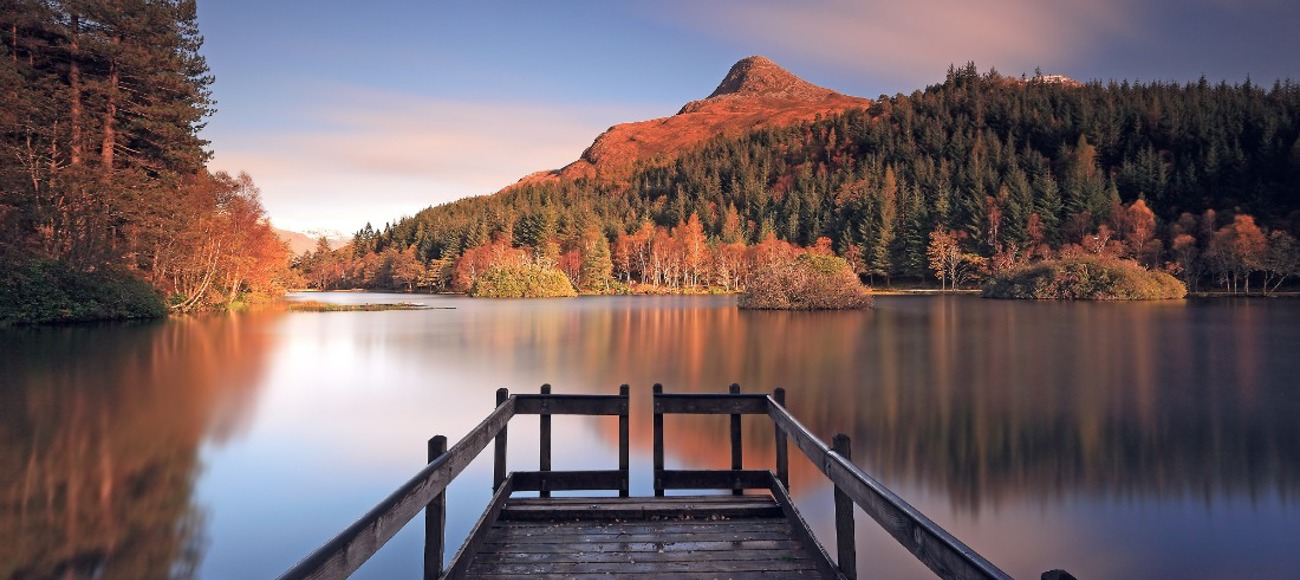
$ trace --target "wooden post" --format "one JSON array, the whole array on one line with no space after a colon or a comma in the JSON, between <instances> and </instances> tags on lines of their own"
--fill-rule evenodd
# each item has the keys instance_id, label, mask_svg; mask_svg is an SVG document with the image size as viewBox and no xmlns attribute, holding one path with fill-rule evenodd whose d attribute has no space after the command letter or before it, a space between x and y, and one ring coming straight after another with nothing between
<instances>
[{"instance_id":1,"label":"wooden post","mask_svg":"<svg viewBox=\"0 0 1300 580\"><path fill-rule=\"evenodd\" d=\"M629 418L630 388L626 383L619 387L619 394L624 400L623 412L619 416L619 468L622 473L622 479L619 497L629 497L630 489L629 465L630 453L630 435Z\"/></svg>"},{"instance_id":2,"label":"wooden post","mask_svg":"<svg viewBox=\"0 0 1300 580\"><path fill-rule=\"evenodd\" d=\"M494 494L499 489L505 480L506 472L507 440L507 426L503 425L495 439L494 467L493 490ZM496 406L499 407L507 401L509 397L508 389L504 388L499 388L496 393Z\"/></svg>"},{"instance_id":3,"label":"wooden post","mask_svg":"<svg viewBox=\"0 0 1300 580\"><path fill-rule=\"evenodd\" d=\"M438 494L425 509L424 580L432 580L441 576L445 539L446 501L445 491ZM445 454L447 447L447 440L445 436L437 435L429 440L427 450L429 464Z\"/></svg>"},{"instance_id":4,"label":"wooden post","mask_svg":"<svg viewBox=\"0 0 1300 580\"><path fill-rule=\"evenodd\" d=\"M731 470L738 471L743 469L743 453L741 429L741 414L730 414L731 454ZM740 385L734 383L729 386L729 394L740 394L741 389ZM743 489L738 486L732 490L732 495L743 495Z\"/></svg>"},{"instance_id":5,"label":"wooden post","mask_svg":"<svg viewBox=\"0 0 1300 580\"><path fill-rule=\"evenodd\" d=\"M786 489L788 493L790 489L789 475L787 436L783 429L778 425L774 424L775 436L775 459L778 479ZM774 390L773 397L776 403L783 407L785 406L785 390L779 387Z\"/></svg>"},{"instance_id":6,"label":"wooden post","mask_svg":"<svg viewBox=\"0 0 1300 580\"><path fill-rule=\"evenodd\" d=\"M856 578L857 567L856 560L855 526L852 500L836 484L834 492L838 561L840 570L847 578L852 579ZM852 455L850 438L842 433L834 435L832 448L834 452L851 461Z\"/></svg>"},{"instance_id":7,"label":"wooden post","mask_svg":"<svg viewBox=\"0 0 1300 580\"><path fill-rule=\"evenodd\" d=\"M539 492L539 497L550 497L549 483L546 478L546 473L551 471L551 438L552 432L551 425L552 419L550 413L543 412L539 417L540 433L539 449L540 447L539 470L542 474L542 488ZM551 385L544 383L541 387L541 395L551 395ZM543 400L542 405L544 410L549 410L549 401Z\"/></svg>"},{"instance_id":8,"label":"wooden post","mask_svg":"<svg viewBox=\"0 0 1300 580\"><path fill-rule=\"evenodd\" d=\"M653 420L653 467L654 493L657 498L665 495L661 476L664 467L664 449L663 416L659 409L657 395L663 394L663 385L656 383L652 389L654 397L652 403L654 407Z\"/></svg>"}]
</instances>

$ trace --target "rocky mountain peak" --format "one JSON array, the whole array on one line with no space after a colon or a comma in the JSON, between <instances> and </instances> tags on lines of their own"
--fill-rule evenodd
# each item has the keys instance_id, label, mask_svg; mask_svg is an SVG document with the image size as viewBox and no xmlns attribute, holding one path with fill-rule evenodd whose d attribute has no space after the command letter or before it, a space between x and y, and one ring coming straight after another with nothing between
<instances>
[{"instance_id":1,"label":"rocky mountain peak","mask_svg":"<svg viewBox=\"0 0 1300 580\"><path fill-rule=\"evenodd\" d=\"M714 98L727 95L765 96L788 97L825 96L833 91L806 82L769 59L761 56L750 56L739 61L733 65L724 79L708 98Z\"/></svg>"},{"instance_id":2,"label":"rocky mountain peak","mask_svg":"<svg viewBox=\"0 0 1300 580\"><path fill-rule=\"evenodd\" d=\"M750 56L739 61L733 65L723 80L707 98L689 103L679 113L689 113L698 111L714 103L742 100L774 100L812 102L823 100L838 93L805 81L767 58L760 56Z\"/></svg>"}]
</instances>

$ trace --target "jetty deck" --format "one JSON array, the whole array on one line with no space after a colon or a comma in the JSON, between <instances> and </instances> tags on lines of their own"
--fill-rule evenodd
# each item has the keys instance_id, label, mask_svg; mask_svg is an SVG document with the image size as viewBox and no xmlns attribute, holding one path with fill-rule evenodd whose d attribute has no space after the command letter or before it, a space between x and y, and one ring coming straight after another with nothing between
<instances>
[{"instance_id":1,"label":"jetty deck","mask_svg":"<svg viewBox=\"0 0 1300 580\"><path fill-rule=\"evenodd\" d=\"M809 548L800 526L788 519L777 501L771 495L626 498L517 498L508 500L498 520L487 530L482 543L465 568L467 578L537 577L574 578L644 577L715 578L834 577L834 568L824 554Z\"/></svg>"},{"instance_id":2,"label":"jetty deck","mask_svg":"<svg viewBox=\"0 0 1300 580\"><path fill-rule=\"evenodd\" d=\"M854 465L848 436L836 435L830 447L816 437L784 408L784 390L778 389L770 395L741 393L738 385L718 394L669 394L655 384L653 398L653 497L629 496L629 389L624 384L617 395L552 394L545 384L540 394L514 394L498 389L496 408L451 449L442 435L429 440L427 466L358 520L282 575L286 579L348 577L421 511L425 512L424 578L450 578L668 576L679 578L856 578L854 510L860 508L940 578L1005 579L1010 577ZM619 466L610 470L559 471L551 470L551 421L555 415L617 415L619 426ZM730 420L731 469L703 470L665 470L663 417L667 414L724 415ZM444 568L446 488L490 443L494 444L493 498L454 557ZM834 560L813 535L789 495L789 446L791 441L833 485L836 536ZM775 428L775 470L744 469L741 416L760 415L771 419ZM540 416L538 471L507 470L508 423L515 415ZM589 492L590 497L555 497L560 492Z\"/></svg>"}]
</instances>

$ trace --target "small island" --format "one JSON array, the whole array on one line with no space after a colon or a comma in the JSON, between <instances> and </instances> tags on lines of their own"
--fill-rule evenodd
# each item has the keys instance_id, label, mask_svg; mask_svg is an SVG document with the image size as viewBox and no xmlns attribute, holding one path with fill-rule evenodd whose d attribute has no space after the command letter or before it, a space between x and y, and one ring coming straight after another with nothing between
<instances>
[{"instance_id":1,"label":"small island","mask_svg":"<svg viewBox=\"0 0 1300 580\"><path fill-rule=\"evenodd\" d=\"M1133 261L1103 256L1075 255L1037 262L991 276L982 291L982 297L1006 299L1063 300L1164 300L1184 298L1188 293L1184 283L1166 272L1149 270Z\"/></svg>"},{"instance_id":2,"label":"small island","mask_svg":"<svg viewBox=\"0 0 1300 580\"><path fill-rule=\"evenodd\" d=\"M769 267L754 273L754 280L738 301L738 306L743 309L786 310L841 310L871 308L873 304L870 294L846 260L832 255L802 253L790 259L776 261Z\"/></svg>"}]
</instances>

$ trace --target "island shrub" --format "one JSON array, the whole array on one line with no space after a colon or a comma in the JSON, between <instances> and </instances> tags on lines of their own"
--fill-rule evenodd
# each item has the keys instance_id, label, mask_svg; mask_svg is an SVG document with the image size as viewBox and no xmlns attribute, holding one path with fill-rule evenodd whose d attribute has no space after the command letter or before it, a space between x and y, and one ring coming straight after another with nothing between
<instances>
[{"instance_id":1,"label":"island shrub","mask_svg":"<svg viewBox=\"0 0 1300 580\"><path fill-rule=\"evenodd\" d=\"M1184 298L1188 292L1185 284L1166 272L1149 270L1133 261L1110 257L1081 254L1050 260L1046 260L992 275L985 286L982 295L989 298L1054 300L1159 300Z\"/></svg>"},{"instance_id":2,"label":"island shrub","mask_svg":"<svg viewBox=\"0 0 1300 580\"><path fill-rule=\"evenodd\" d=\"M496 298L523 298L568 297L576 296L577 292L565 274L556 268L530 263L508 264L494 266L476 277L468 295L473 297Z\"/></svg>"},{"instance_id":3,"label":"island shrub","mask_svg":"<svg viewBox=\"0 0 1300 580\"><path fill-rule=\"evenodd\" d=\"M74 270L57 261L45 259L30 259L18 262L9 262L0 268L0 326L62 322L76 322L154 318L165 316L167 312L163 299L149 284L129 273L108 269L85 272Z\"/></svg>"},{"instance_id":4,"label":"island shrub","mask_svg":"<svg viewBox=\"0 0 1300 580\"><path fill-rule=\"evenodd\" d=\"M740 297L738 302L739 308L752 309L809 310L830 310L870 308L873 299L845 259L834 256L804 253L792 258L773 262L754 272L748 288Z\"/></svg>"}]
</instances>

